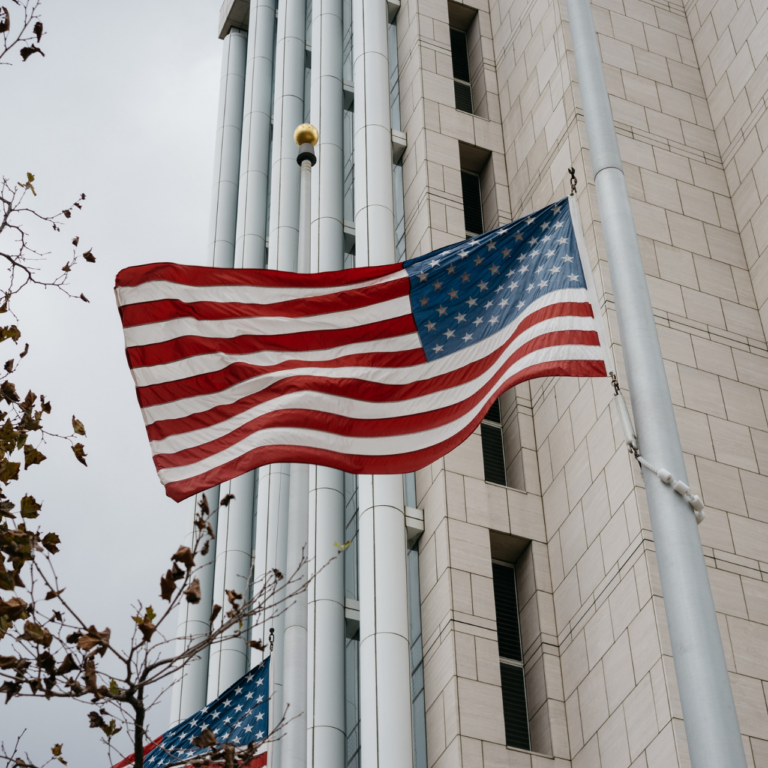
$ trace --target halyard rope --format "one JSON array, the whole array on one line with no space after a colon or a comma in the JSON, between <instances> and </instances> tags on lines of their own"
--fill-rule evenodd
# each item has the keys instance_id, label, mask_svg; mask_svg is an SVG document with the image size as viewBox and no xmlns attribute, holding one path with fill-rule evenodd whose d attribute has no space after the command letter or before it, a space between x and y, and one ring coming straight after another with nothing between
<instances>
[{"instance_id":1,"label":"halyard rope","mask_svg":"<svg viewBox=\"0 0 768 768\"><path fill-rule=\"evenodd\" d=\"M689 486L681 480L676 481L670 472L663 468L656 468L648 462L640 455L638 442L626 402L621 392L616 374L610 373L613 385L620 419L625 438L625 442L629 450L640 465L652 472L664 483L671 486L673 490L685 499L692 509L698 525L705 519L704 505L699 496L691 493Z\"/></svg>"}]
</instances>

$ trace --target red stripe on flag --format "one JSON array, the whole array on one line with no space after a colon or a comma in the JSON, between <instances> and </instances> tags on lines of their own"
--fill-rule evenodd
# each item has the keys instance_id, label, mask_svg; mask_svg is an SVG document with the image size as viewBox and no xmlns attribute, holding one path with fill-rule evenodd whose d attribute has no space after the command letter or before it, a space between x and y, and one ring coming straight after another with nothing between
<instances>
[{"instance_id":1,"label":"red stripe on flag","mask_svg":"<svg viewBox=\"0 0 768 768\"><path fill-rule=\"evenodd\" d=\"M402 279L369 286L355 290L347 290L322 296L309 297L269 304L226 302L187 302L169 299L128 305L122 309L123 327L134 327L188 317L203 321L208 321L255 317L308 317L357 309L407 295L410 290L410 280Z\"/></svg>"},{"instance_id":2,"label":"red stripe on flag","mask_svg":"<svg viewBox=\"0 0 768 768\"><path fill-rule=\"evenodd\" d=\"M195 463L226 449L259 430L274 427L314 429L332 434L355 437L380 437L411 434L445 425L462 417L486 398L487 394L516 362L532 352L545 348L569 344L587 346L600 346L596 333L584 331L571 331L543 335L525 344L511 356L489 381L472 396L455 405L406 416L375 419L358 419L317 411L301 409L280 409L252 420L218 439L170 454L157 454L152 458L158 470ZM314 389L303 381L297 390L306 391Z\"/></svg>"},{"instance_id":3,"label":"red stripe on flag","mask_svg":"<svg viewBox=\"0 0 768 768\"><path fill-rule=\"evenodd\" d=\"M372 387L383 385L361 386L360 380L355 378L341 379L329 379L325 377L301 376L290 376L255 393L248 395L233 403L223 404L182 418L158 420L146 427L151 441L162 439L169 436L203 428L228 419L242 412L282 395L303 390L343 396L358 400L375 401L380 392ZM415 390L403 390L406 397L418 396ZM455 379L446 379L447 383L442 388L455 385ZM431 390L424 388L421 394L429 394ZM396 399L390 392L389 400ZM499 356L497 351L495 359Z\"/></svg>"},{"instance_id":4,"label":"red stripe on flag","mask_svg":"<svg viewBox=\"0 0 768 768\"><path fill-rule=\"evenodd\" d=\"M187 336L155 344L126 349L130 368L146 367L166 364L191 357L207 354L244 355L262 351L282 351L286 352L309 351L333 348L345 345L390 338L416 332L416 326L412 314L353 328L269 336L244 336L228 339Z\"/></svg>"},{"instance_id":5,"label":"red stripe on flag","mask_svg":"<svg viewBox=\"0 0 768 768\"><path fill-rule=\"evenodd\" d=\"M256 366L245 363L234 363L223 370L186 379L137 389L137 393L141 407L159 405L197 396L219 393L242 382L255 379L266 374L305 368L323 368L332 369L342 367L395 368L415 366L426 362L426 356L421 348L405 351L347 355L332 360L314 361L292 360L273 366ZM278 387L287 380L274 385ZM360 382L364 387L368 382Z\"/></svg>"},{"instance_id":6,"label":"red stripe on flag","mask_svg":"<svg viewBox=\"0 0 768 768\"><path fill-rule=\"evenodd\" d=\"M261 269L237 269L189 266L166 263L156 263L123 269L116 275L116 287L135 287L149 282L164 281L190 286L205 287L228 286L287 287L307 287L314 288L352 285L385 276L404 268L401 264L356 268L337 271L307 274Z\"/></svg>"},{"instance_id":7,"label":"red stripe on flag","mask_svg":"<svg viewBox=\"0 0 768 768\"><path fill-rule=\"evenodd\" d=\"M255 756L249 763L243 765L243 768L262 768L267 765L267 751ZM135 764L135 752L116 764L111 768L127 768ZM162 740L162 736L150 742L144 749L143 754L145 758L156 746L160 744Z\"/></svg>"},{"instance_id":8,"label":"red stripe on flag","mask_svg":"<svg viewBox=\"0 0 768 768\"><path fill-rule=\"evenodd\" d=\"M129 766L133 766L135 762L135 753L133 753L113 766L111 768L126 768ZM156 746L160 744L162 740L162 735L152 741L144 747L143 752L145 758Z\"/></svg>"},{"instance_id":9,"label":"red stripe on flag","mask_svg":"<svg viewBox=\"0 0 768 768\"><path fill-rule=\"evenodd\" d=\"M142 407L160 405L192 397L212 394L223 391L240 383L266 374L302 368L337 368L351 366L389 368L409 367L426 361L422 349L407 352L360 354L345 356L323 361L288 360L277 365L261 366L238 362L218 371L155 385L137 388L137 396ZM506 347L502 347L485 357L453 372L398 387L351 379L370 394L359 397L353 396L349 390L345 396L378 402L382 399L390 401L405 399L453 386L458 382L471 380L481 374L502 355ZM548 307L531 315L515 329L508 340L507 345L534 325L562 314L547 311L558 307ZM288 381L276 382L272 387L293 386ZM596 342L583 342L599 344L598 336L593 333Z\"/></svg>"},{"instance_id":10,"label":"red stripe on flag","mask_svg":"<svg viewBox=\"0 0 768 768\"><path fill-rule=\"evenodd\" d=\"M181 481L169 483L164 487L169 498L179 501L261 466L274 463L289 462L315 464L326 466L357 474L400 474L424 467L448 453L462 443L474 430L482 419L482 411L477 419L460 432L448 439L427 449L414 452L384 456L379 455L365 456L338 453L321 449L286 445L257 448L229 462L203 474ZM504 391L527 380L547 376L563 376L594 377L607 375L604 361L563 361L542 363L530 367L497 389L488 400L489 404Z\"/></svg>"}]
</instances>

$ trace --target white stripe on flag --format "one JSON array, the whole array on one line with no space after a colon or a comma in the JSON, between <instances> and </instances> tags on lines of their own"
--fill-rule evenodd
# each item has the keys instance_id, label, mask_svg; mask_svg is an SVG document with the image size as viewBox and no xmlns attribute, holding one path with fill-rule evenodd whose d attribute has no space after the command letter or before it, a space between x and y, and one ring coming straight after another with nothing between
<instances>
[{"instance_id":1,"label":"white stripe on flag","mask_svg":"<svg viewBox=\"0 0 768 768\"><path fill-rule=\"evenodd\" d=\"M496 363L481 375L463 384L406 400L376 403L319 392L303 390L282 395L240 413L231 418L203 428L174 435L152 442L153 455L172 453L211 442L263 415L285 409L298 408L363 420L373 420L415 415L458 404L469 398L485 385L520 347L540 335L558 331L579 330L594 331L593 318L565 316L551 319L526 330L510 346ZM348 378L349 374L366 368L324 369L310 369L302 368L274 374L269 383L295 376L311 375L332 378ZM337 370L344 370L345 376L335 375Z\"/></svg>"},{"instance_id":2,"label":"white stripe on flag","mask_svg":"<svg viewBox=\"0 0 768 768\"><path fill-rule=\"evenodd\" d=\"M220 320L199 320L193 317L184 317L150 324L125 328L126 348L139 347L163 342L186 336L193 336L205 338L235 338L241 336L267 336L293 334L297 333L297 317L251 317ZM412 314L409 295L354 309L311 316L301 317L301 333L353 328Z\"/></svg>"},{"instance_id":3,"label":"white stripe on flag","mask_svg":"<svg viewBox=\"0 0 768 768\"><path fill-rule=\"evenodd\" d=\"M231 285L193 286L162 280L147 282L137 286L126 286L115 288L120 306L165 300L175 300L187 303L201 302L224 303L241 303L262 305L345 292L356 290L401 279L408 279L407 273L402 269L388 275L354 284L339 286L325 286L309 288L301 287L284 287Z\"/></svg>"},{"instance_id":4,"label":"white stripe on flag","mask_svg":"<svg viewBox=\"0 0 768 768\"><path fill-rule=\"evenodd\" d=\"M587 291L583 289L566 289L546 294L538 299L512 323L496 333L475 344L451 354L420 365L398 368L347 367L343 368L301 369L304 375L318 375L329 378L356 378L362 381L398 386L425 380L457 370L473 362L481 360L507 344L521 322L534 312L545 307L565 302L583 303L588 301ZM246 396L263 390L273 382L291 375L299 375L299 368L285 373L276 372L240 382L225 390L209 394L186 398L143 408L142 412L147 425L163 420L183 418L192 414L206 411L219 405L235 402Z\"/></svg>"},{"instance_id":5,"label":"white stripe on flag","mask_svg":"<svg viewBox=\"0 0 768 768\"><path fill-rule=\"evenodd\" d=\"M266 446L293 446L322 449L351 455L372 456L396 455L402 453L406 444L408 452L424 450L448 439L468 425L490 403L483 401L460 418L440 427L409 434L404 445L404 435L380 437L351 437L315 430L296 428L269 428L261 430L222 451L194 464L160 470L159 475L164 483L178 482L212 470L256 448ZM499 387L526 368L542 363L557 361L603 360L603 351L597 346L574 346L566 345L537 350L513 365L499 383Z\"/></svg>"},{"instance_id":6,"label":"white stripe on flag","mask_svg":"<svg viewBox=\"0 0 768 768\"><path fill-rule=\"evenodd\" d=\"M369 354L408 351L421 348L418 332L404 335L344 345L337 347L316 350L283 352L279 351L266 351L247 354L231 354L215 353L194 356L170 363L133 369L134 378L137 386L142 387L186 379L190 377L212 373L222 370L234 363L242 363L258 366L276 366L292 361L321 362L355 354Z\"/></svg>"}]
</instances>

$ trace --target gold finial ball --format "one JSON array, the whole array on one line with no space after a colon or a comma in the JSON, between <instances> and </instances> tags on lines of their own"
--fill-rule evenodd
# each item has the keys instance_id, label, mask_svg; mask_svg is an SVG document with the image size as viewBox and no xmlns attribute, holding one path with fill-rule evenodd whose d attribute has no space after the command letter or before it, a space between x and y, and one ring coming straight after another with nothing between
<instances>
[{"instance_id":1,"label":"gold finial ball","mask_svg":"<svg viewBox=\"0 0 768 768\"><path fill-rule=\"evenodd\" d=\"M298 126L294 133L294 137L295 143L299 146L306 143L316 146L319 139L319 134L317 129L310 124L306 123Z\"/></svg>"}]
</instances>

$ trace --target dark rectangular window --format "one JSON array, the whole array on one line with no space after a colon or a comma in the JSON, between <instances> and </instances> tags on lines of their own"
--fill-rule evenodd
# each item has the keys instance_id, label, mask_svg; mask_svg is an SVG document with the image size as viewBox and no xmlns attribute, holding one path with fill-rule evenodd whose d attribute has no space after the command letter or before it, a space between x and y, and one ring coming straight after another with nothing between
<instances>
[{"instance_id":1,"label":"dark rectangular window","mask_svg":"<svg viewBox=\"0 0 768 768\"><path fill-rule=\"evenodd\" d=\"M469 113L473 112L467 40L465 32L451 28L450 34L456 108Z\"/></svg>"},{"instance_id":2,"label":"dark rectangular window","mask_svg":"<svg viewBox=\"0 0 768 768\"><path fill-rule=\"evenodd\" d=\"M494 562L492 566L501 677L506 739L507 746L526 750L530 750L530 741L521 640L514 568L510 565Z\"/></svg>"},{"instance_id":3,"label":"dark rectangular window","mask_svg":"<svg viewBox=\"0 0 768 768\"><path fill-rule=\"evenodd\" d=\"M468 236L483 233L482 203L479 177L475 174L463 171L461 173L462 193L464 208L465 231Z\"/></svg>"},{"instance_id":4,"label":"dark rectangular window","mask_svg":"<svg viewBox=\"0 0 768 768\"><path fill-rule=\"evenodd\" d=\"M481 436L485 481L506 485L505 461L504 455L503 440L499 401L497 399L486 414L481 424Z\"/></svg>"}]
</instances>

